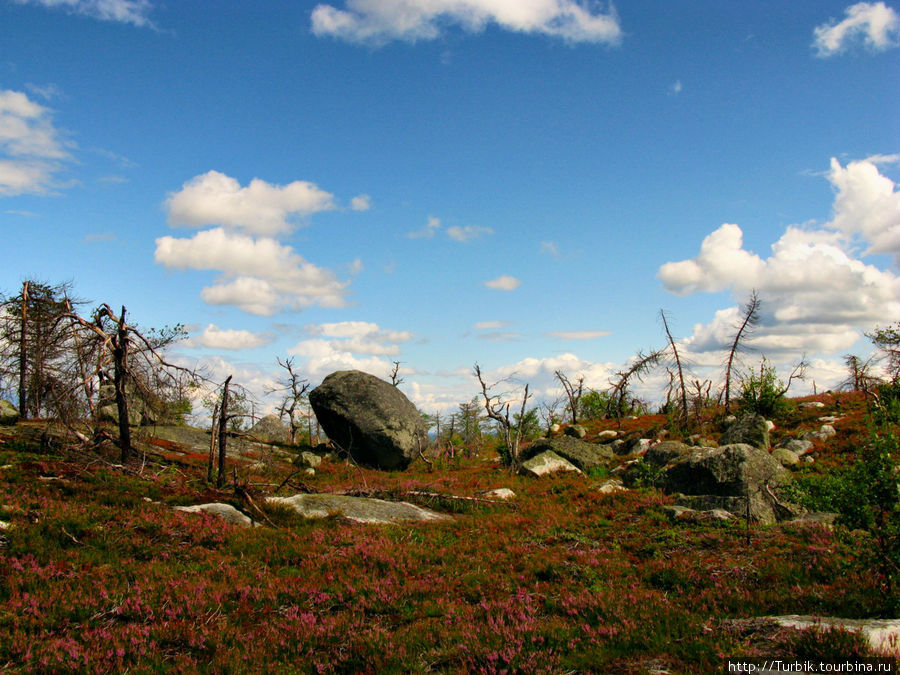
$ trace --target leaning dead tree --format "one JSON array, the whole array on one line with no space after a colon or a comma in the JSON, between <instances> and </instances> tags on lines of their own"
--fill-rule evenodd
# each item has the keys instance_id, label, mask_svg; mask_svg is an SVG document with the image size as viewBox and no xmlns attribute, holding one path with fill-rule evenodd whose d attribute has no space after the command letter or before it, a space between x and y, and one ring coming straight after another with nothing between
<instances>
[{"instance_id":1,"label":"leaning dead tree","mask_svg":"<svg viewBox=\"0 0 900 675\"><path fill-rule=\"evenodd\" d=\"M529 398L529 385L525 385L521 408L518 416L519 424L514 424L510 417L511 403L502 400L501 396L491 394L490 391L496 384L489 386L485 384L479 364L475 364L474 373L481 387L484 405L487 416L497 422L504 436L504 448L502 458L511 471L515 472L520 468L521 444L526 405Z\"/></svg>"},{"instance_id":2,"label":"leaning dead tree","mask_svg":"<svg viewBox=\"0 0 900 675\"><path fill-rule=\"evenodd\" d=\"M276 357L277 364L285 370L285 374L278 382L278 386L267 390L267 393L277 393L282 395L278 409L279 416L287 418L290 428L290 441L293 446L297 444L297 436L301 426L299 410L302 405L310 386L308 380L302 377L294 368L294 358L288 358L283 361L278 357Z\"/></svg>"},{"instance_id":3,"label":"leaning dead tree","mask_svg":"<svg viewBox=\"0 0 900 675\"><path fill-rule=\"evenodd\" d=\"M729 413L732 375L735 356L742 346L742 342L752 335L753 328L758 324L761 301L755 288L740 315L740 319L728 356L726 366L724 388L724 403L725 413Z\"/></svg>"},{"instance_id":4,"label":"leaning dead tree","mask_svg":"<svg viewBox=\"0 0 900 675\"><path fill-rule=\"evenodd\" d=\"M607 417L614 417L620 423L623 414L628 406L627 401L628 390L633 377L641 381L644 375L658 364L663 354L663 350L654 350L646 354L639 350L630 368L616 373L618 378L609 391L609 397L607 403Z\"/></svg>"},{"instance_id":5,"label":"leaning dead tree","mask_svg":"<svg viewBox=\"0 0 900 675\"><path fill-rule=\"evenodd\" d=\"M574 383L569 380L567 376L560 371L555 371L555 375L562 385L569 403L569 408L571 412L571 424L575 426L578 422L577 418L579 406L583 391L584 376L582 374Z\"/></svg>"},{"instance_id":6,"label":"leaning dead tree","mask_svg":"<svg viewBox=\"0 0 900 675\"><path fill-rule=\"evenodd\" d=\"M684 372L681 359L679 355L676 343L669 328L665 311L661 309L659 313L673 356L674 361L679 382L679 395L681 406L681 419L682 423L686 424L688 420L688 412L687 389L685 385Z\"/></svg>"}]
</instances>

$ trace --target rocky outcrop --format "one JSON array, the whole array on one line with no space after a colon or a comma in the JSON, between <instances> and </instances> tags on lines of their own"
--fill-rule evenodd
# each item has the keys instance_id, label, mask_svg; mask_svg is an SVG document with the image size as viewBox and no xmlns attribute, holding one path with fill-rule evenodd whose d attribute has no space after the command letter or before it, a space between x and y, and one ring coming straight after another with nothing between
<instances>
[{"instance_id":1,"label":"rocky outcrop","mask_svg":"<svg viewBox=\"0 0 900 675\"><path fill-rule=\"evenodd\" d=\"M357 463L385 470L404 470L427 444L427 433L423 420L415 407L398 388L372 375L357 371L339 371L327 376L320 386L310 392L309 401L321 426L330 439L348 453Z\"/></svg>"},{"instance_id":2,"label":"rocky outcrop","mask_svg":"<svg viewBox=\"0 0 900 675\"><path fill-rule=\"evenodd\" d=\"M586 436L587 432L585 428L581 425L574 424L576 425L570 425L565 428L564 434L570 437L578 439L582 439Z\"/></svg>"},{"instance_id":3,"label":"rocky outcrop","mask_svg":"<svg viewBox=\"0 0 900 675\"><path fill-rule=\"evenodd\" d=\"M588 443L566 435L555 439L541 439L531 444L523 450L522 458L526 460L549 451L563 458L585 472L609 466L611 460L615 459L615 452L608 446Z\"/></svg>"},{"instance_id":4,"label":"rocky outcrop","mask_svg":"<svg viewBox=\"0 0 900 675\"><path fill-rule=\"evenodd\" d=\"M150 425L155 424L157 416L143 400L133 382L126 381L125 393L128 409L128 426ZM116 401L115 386L113 382L107 380L99 386L97 412L99 420L118 424L119 415Z\"/></svg>"},{"instance_id":5,"label":"rocky outcrop","mask_svg":"<svg viewBox=\"0 0 900 675\"><path fill-rule=\"evenodd\" d=\"M541 477L549 474L561 472L571 472L582 473L575 465L551 451L545 451L525 461L521 466L520 473L534 477Z\"/></svg>"},{"instance_id":6,"label":"rocky outcrop","mask_svg":"<svg viewBox=\"0 0 900 675\"><path fill-rule=\"evenodd\" d=\"M677 459L692 452L694 448L678 441L662 441L648 449L644 456L644 460L655 467L659 467L664 466Z\"/></svg>"},{"instance_id":7,"label":"rocky outcrop","mask_svg":"<svg viewBox=\"0 0 900 675\"><path fill-rule=\"evenodd\" d=\"M734 444L716 448L704 448L678 458L667 466L661 480L661 484L666 493L677 493L676 503L697 510L722 509L743 517L747 512L749 499L749 513L752 520L768 524L795 517L800 511L783 497L783 488L792 480L790 472L767 452L746 444Z\"/></svg>"},{"instance_id":8,"label":"rocky outcrop","mask_svg":"<svg viewBox=\"0 0 900 675\"><path fill-rule=\"evenodd\" d=\"M5 400L0 400L0 425L7 426L13 425L17 423L20 417L19 412L13 404Z\"/></svg>"},{"instance_id":9,"label":"rocky outcrop","mask_svg":"<svg viewBox=\"0 0 900 675\"><path fill-rule=\"evenodd\" d=\"M429 509L405 502L392 502L378 499L326 494L298 494L291 497L268 497L267 504L280 504L292 509L306 518L323 518L331 516L339 516L362 523L373 524L384 524L417 521L432 522L451 520L450 516L433 511Z\"/></svg>"},{"instance_id":10,"label":"rocky outcrop","mask_svg":"<svg viewBox=\"0 0 900 675\"><path fill-rule=\"evenodd\" d=\"M281 420L277 415L272 414L264 417L257 422L249 431L250 436L254 439L264 443L271 443L290 444L290 430Z\"/></svg>"},{"instance_id":11,"label":"rocky outcrop","mask_svg":"<svg viewBox=\"0 0 900 675\"><path fill-rule=\"evenodd\" d=\"M747 444L763 450L767 449L770 443L768 422L763 416L751 413L742 416L730 425L720 439L720 445L741 444Z\"/></svg>"},{"instance_id":12,"label":"rocky outcrop","mask_svg":"<svg viewBox=\"0 0 900 675\"><path fill-rule=\"evenodd\" d=\"M231 505L223 503L209 503L198 505L173 507L177 510L185 512L194 513L202 512L217 516L234 525L242 527L250 527L254 524L250 518Z\"/></svg>"}]
</instances>

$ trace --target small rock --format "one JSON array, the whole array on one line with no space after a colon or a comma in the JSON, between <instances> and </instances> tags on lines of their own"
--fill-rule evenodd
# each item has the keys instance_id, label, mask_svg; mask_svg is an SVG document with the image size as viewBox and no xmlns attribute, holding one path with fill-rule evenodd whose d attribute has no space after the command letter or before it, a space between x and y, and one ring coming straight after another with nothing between
<instances>
[{"instance_id":1,"label":"small rock","mask_svg":"<svg viewBox=\"0 0 900 675\"><path fill-rule=\"evenodd\" d=\"M217 516L232 524L243 527L250 527L254 524L251 519L230 504L218 503L210 503L198 505L173 507L177 510L190 513L204 512L213 515Z\"/></svg>"},{"instance_id":2,"label":"small rock","mask_svg":"<svg viewBox=\"0 0 900 675\"><path fill-rule=\"evenodd\" d=\"M780 462L782 466L789 467L794 466L799 463L800 459L797 454L785 448L777 448L772 451L771 456L775 459Z\"/></svg>"},{"instance_id":3,"label":"small rock","mask_svg":"<svg viewBox=\"0 0 900 675\"><path fill-rule=\"evenodd\" d=\"M586 429L583 426L575 424L577 425L571 425L567 427L564 432L567 436L570 436L579 439L583 439L587 433Z\"/></svg>"},{"instance_id":4,"label":"small rock","mask_svg":"<svg viewBox=\"0 0 900 675\"><path fill-rule=\"evenodd\" d=\"M521 473L535 477L539 477L558 472L575 472L580 474L581 472L577 467L568 461L551 451L547 451L539 454L523 463L521 469Z\"/></svg>"},{"instance_id":5,"label":"small rock","mask_svg":"<svg viewBox=\"0 0 900 675\"><path fill-rule=\"evenodd\" d=\"M316 475L316 471L314 468L310 467L306 467L304 470L304 474L308 476L314 476Z\"/></svg>"},{"instance_id":6,"label":"small rock","mask_svg":"<svg viewBox=\"0 0 900 675\"><path fill-rule=\"evenodd\" d=\"M298 455L294 462L296 466L316 468L321 464L322 458L317 454L307 451L301 451Z\"/></svg>"},{"instance_id":7,"label":"small rock","mask_svg":"<svg viewBox=\"0 0 900 675\"><path fill-rule=\"evenodd\" d=\"M815 462L815 458L810 455L806 455L801 459L806 463L811 464Z\"/></svg>"},{"instance_id":8,"label":"small rock","mask_svg":"<svg viewBox=\"0 0 900 675\"><path fill-rule=\"evenodd\" d=\"M842 417L832 415L828 416L823 416L818 418L818 420L826 424L833 424L843 418Z\"/></svg>"},{"instance_id":9,"label":"small rock","mask_svg":"<svg viewBox=\"0 0 900 675\"><path fill-rule=\"evenodd\" d=\"M560 425L556 423L555 423L550 426L550 429L551 433L558 433L560 430Z\"/></svg>"},{"instance_id":10,"label":"small rock","mask_svg":"<svg viewBox=\"0 0 900 675\"><path fill-rule=\"evenodd\" d=\"M804 455L811 451L813 447L813 442L807 440L792 439L788 438L779 443L778 447L788 450L794 453L799 457Z\"/></svg>"},{"instance_id":11,"label":"small rock","mask_svg":"<svg viewBox=\"0 0 900 675\"><path fill-rule=\"evenodd\" d=\"M811 512L786 522L790 525L807 525L820 526L829 530L833 529L833 526L840 514L828 512Z\"/></svg>"},{"instance_id":12,"label":"small rock","mask_svg":"<svg viewBox=\"0 0 900 675\"><path fill-rule=\"evenodd\" d=\"M13 425L17 423L20 417L19 412L13 404L5 400L0 400L0 425L7 426Z\"/></svg>"},{"instance_id":13,"label":"small rock","mask_svg":"<svg viewBox=\"0 0 900 675\"><path fill-rule=\"evenodd\" d=\"M722 509L713 509L700 511L678 505L668 505L663 507L673 521L698 523L717 522L735 519L732 514Z\"/></svg>"},{"instance_id":14,"label":"small rock","mask_svg":"<svg viewBox=\"0 0 900 675\"><path fill-rule=\"evenodd\" d=\"M803 630L811 628L823 629L838 628L853 632L858 632L864 636L874 652L886 655L900 655L900 619L864 619L860 620L829 617L790 615L787 616L766 617L783 627Z\"/></svg>"},{"instance_id":15,"label":"small rock","mask_svg":"<svg viewBox=\"0 0 900 675\"><path fill-rule=\"evenodd\" d=\"M0 530L8 530L12 528L12 527L11 523L4 521L0 521Z\"/></svg>"},{"instance_id":16,"label":"small rock","mask_svg":"<svg viewBox=\"0 0 900 675\"><path fill-rule=\"evenodd\" d=\"M766 420L766 423L768 431L773 431L776 427L775 423L774 422L770 420Z\"/></svg>"},{"instance_id":17,"label":"small rock","mask_svg":"<svg viewBox=\"0 0 900 675\"><path fill-rule=\"evenodd\" d=\"M836 435L836 431L833 426L824 423L818 431L808 432L802 435L802 440L825 440Z\"/></svg>"},{"instance_id":18,"label":"small rock","mask_svg":"<svg viewBox=\"0 0 900 675\"><path fill-rule=\"evenodd\" d=\"M596 490L602 494L612 494L614 493L628 491L621 480L617 479L609 479L601 483Z\"/></svg>"},{"instance_id":19,"label":"small rock","mask_svg":"<svg viewBox=\"0 0 900 675\"><path fill-rule=\"evenodd\" d=\"M266 503L282 504L291 508L301 515L308 518L324 518L335 514L361 523L374 524L385 524L414 521L424 521L431 522L451 520L450 516L436 512L426 508L405 502L391 502L377 499L327 494L299 494L291 497L269 497Z\"/></svg>"},{"instance_id":20,"label":"small rock","mask_svg":"<svg viewBox=\"0 0 900 675\"><path fill-rule=\"evenodd\" d=\"M614 430L606 430L598 432L597 437L597 441L601 443L612 440L617 438L618 432Z\"/></svg>"},{"instance_id":21,"label":"small rock","mask_svg":"<svg viewBox=\"0 0 900 675\"><path fill-rule=\"evenodd\" d=\"M801 409L824 408L825 404L819 401L810 401L806 402L803 402L798 405Z\"/></svg>"},{"instance_id":22,"label":"small rock","mask_svg":"<svg viewBox=\"0 0 900 675\"><path fill-rule=\"evenodd\" d=\"M506 501L516 497L515 493L511 489L505 488L499 488L481 493L484 497L495 499L498 499Z\"/></svg>"}]
</instances>

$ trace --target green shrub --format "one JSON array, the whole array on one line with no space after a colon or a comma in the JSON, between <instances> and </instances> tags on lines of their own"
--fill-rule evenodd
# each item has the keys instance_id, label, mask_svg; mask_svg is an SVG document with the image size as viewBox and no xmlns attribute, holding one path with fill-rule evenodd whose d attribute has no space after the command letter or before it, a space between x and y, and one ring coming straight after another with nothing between
<instances>
[{"instance_id":1,"label":"green shrub","mask_svg":"<svg viewBox=\"0 0 900 675\"><path fill-rule=\"evenodd\" d=\"M782 380L778 378L775 368L764 357L758 371L750 370L742 376L740 402L741 409L745 412L752 412L768 418L783 417L791 408L785 396L787 389Z\"/></svg>"}]
</instances>

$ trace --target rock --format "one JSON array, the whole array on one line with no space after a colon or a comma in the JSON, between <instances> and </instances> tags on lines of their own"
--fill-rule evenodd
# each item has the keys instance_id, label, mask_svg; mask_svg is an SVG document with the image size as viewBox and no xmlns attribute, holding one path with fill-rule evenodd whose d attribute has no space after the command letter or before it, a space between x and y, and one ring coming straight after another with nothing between
<instances>
[{"instance_id":1,"label":"rock","mask_svg":"<svg viewBox=\"0 0 900 675\"><path fill-rule=\"evenodd\" d=\"M708 509L721 508L739 516L745 515L749 496L751 519L767 524L797 516L798 509L784 500L780 494L784 486L792 481L790 472L767 452L746 444L732 444L717 448L701 449L674 460L665 470L661 483L666 493L681 493L678 503L691 508L698 508L701 504Z\"/></svg>"},{"instance_id":2,"label":"rock","mask_svg":"<svg viewBox=\"0 0 900 675\"><path fill-rule=\"evenodd\" d=\"M777 448L772 451L771 456L778 461L783 466L788 468L797 465L800 460L799 456L795 453L785 448Z\"/></svg>"},{"instance_id":3,"label":"rock","mask_svg":"<svg viewBox=\"0 0 900 675\"><path fill-rule=\"evenodd\" d=\"M316 468L321 464L322 458L318 455L312 452L306 451L302 451L298 455L294 462L295 465L299 467Z\"/></svg>"},{"instance_id":4,"label":"rock","mask_svg":"<svg viewBox=\"0 0 900 675\"><path fill-rule=\"evenodd\" d=\"M766 425L769 432L773 431L776 427L775 423L774 422L770 420L766 420Z\"/></svg>"},{"instance_id":5,"label":"rock","mask_svg":"<svg viewBox=\"0 0 900 675\"><path fill-rule=\"evenodd\" d=\"M607 479L600 484L596 490L602 494L615 494L613 493L628 491L621 480L617 479Z\"/></svg>"},{"instance_id":6,"label":"rock","mask_svg":"<svg viewBox=\"0 0 900 675\"><path fill-rule=\"evenodd\" d=\"M541 477L550 474L560 472L571 472L582 473L579 469L570 462L551 451L545 451L525 461L522 465L520 473L536 477Z\"/></svg>"},{"instance_id":7,"label":"rock","mask_svg":"<svg viewBox=\"0 0 900 675\"><path fill-rule=\"evenodd\" d=\"M745 444L751 445L762 450L769 449L769 430L767 421L763 416L753 413L744 415L729 426L720 439L720 445Z\"/></svg>"},{"instance_id":8,"label":"rock","mask_svg":"<svg viewBox=\"0 0 900 675\"><path fill-rule=\"evenodd\" d=\"M726 521L734 519L734 515L727 511L722 509L698 510L678 505L667 505L662 508L667 512L671 520L682 522L702 523Z\"/></svg>"},{"instance_id":9,"label":"rock","mask_svg":"<svg viewBox=\"0 0 900 675\"><path fill-rule=\"evenodd\" d=\"M827 424L823 424L818 431L807 432L802 435L800 439L807 440L825 440L836 435L836 431L833 426Z\"/></svg>"},{"instance_id":10,"label":"rock","mask_svg":"<svg viewBox=\"0 0 900 675\"><path fill-rule=\"evenodd\" d=\"M833 529L833 525L841 515L837 513L825 512L814 512L801 515L797 518L787 521L788 525L799 525L820 526L829 530Z\"/></svg>"},{"instance_id":11,"label":"rock","mask_svg":"<svg viewBox=\"0 0 900 675\"><path fill-rule=\"evenodd\" d=\"M566 427L565 432L564 430L565 435L578 439L583 439L587 433L586 429L583 426L575 424L577 425L571 425Z\"/></svg>"},{"instance_id":12,"label":"rock","mask_svg":"<svg viewBox=\"0 0 900 675\"><path fill-rule=\"evenodd\" d=\"M844 418L837 416L831 415L829 416L823 416L818 418L818 421L822 422L826 424L832 424Z\"/></svg>"},{"instance_id":13,"label":"rock","mask_svg":"<svg viewBox=\"0 0 900 675\"><path fill-rule=\"evenodd\" d=\"M553 423L550 427L550 432L553 433L557 433L559 432L561 428L559 424Z\"/></svg>"},{"instance_id":14,"label":"rock","mask_svg":"<svg viewBox=\"0 0 900 675\"><path fill-rule=\"evenodd\" d=\"M150 425L156 423L156 416L143 400L132 382L126 381L125 388L125 396L128 408L128 426ZM115 384L107 379L99 386L97 412L99 420L118 424L118 409L115 398Z\"/></svg>"},{"instance_id":15,"label":"rock","mask_svg":"<svg viewBox=\"0 0 900 675\"><path fill-rule=\"evenodd\" d=\"M787 438L780 442L778 447L788 450L796 454L798 457L807 454L813 447L813 443L808 440L803 440Z\"/></svg>"},{"instance_id":16,"label":"rock","mask_svg":"<svg viewBox=\"0 0 900 675\"><path fill-rule=\"evenodd\" d=\"M307 518L323 518L331 516L341 516L357 522L371 524L384 524L415 521L434 522L451 520L450 516L433 511L429 509L405 502L392 502L378 499L326 494L298 494L291 497L268 497L267 503L284 505L293 509L299 514Z\"/></svg>"},{"instance_id":17,"label":"rock","mask_svg":"<svg viewBox=\"0 0 900 675\"><path fill-rule=\"evenodd\" d=\"M603 430L598 433L596 438L598 443L604 443L608 441L611 441L617 438L618 432L614 430Z\"/></svg>"},{"instance_id":18,"label":"rock","mask_svg":"<svg viewBox=\"0 0 900 675\"><path fill-rule=\"evenodd\" d=\"M234 525L245 527L250 527L254 524L250 518L231 505L223 503L208 503L194 506L183 506L173 507L177 510L192 513L204 512L213 515L217 516Z\"/></svg>"},{"instance_id":19,"label":"rock","mask_svg":"<svg viewBox=\"0 0 900 675\"><path fill-rule=\"evenodd\" d=\"M824 403L819 401L808 401L806 402L802 402L799 404L799 408L804 409L822 408L826 407Z\"/></svg>"},{"instance_id":20,"label":"rock","mask_svg":"<svg viewBox=\"0 0 900 675\"><path fill-rule=\"evenodd\" d=\"M700 447L718 447L719 443L715 440L699 434L694 434L685 439L691 446Z\"/></svg>"},{"instance_id":21,"label":"rock","mask_svg":"<svg viewBox=\"0 0 900 675\"><path fill-rule=\"evenodd\" d=\"M497 499L505 501L512 499L516 497L515 493L511 489L505 488L499 488L479 493L483 496L490 499Z\"/></svg>"},{"instance_id":22,"label":"rock","mask_svg":"<svg viewBox=\"0 0 900 675\"><path fill-rule=\"evenodd\" d=\"M832 617L803 616L798 615L764 617L783 627L798 629L816 628L821 630L825 629L840 628L852 632L857 632L863 635L868 642L872 651L887 656L900 656L900 619L848 619Z\"/></svg>"},{"instance_id":23,"label":"rock","mask_svg":"<svg viewBox=\"0 0 900 675\"><path fill-rule=\"evenodd\" d=\"M630 454L631 450L629 444L625 440L621 439L617 439L608 444L608 445L613 451L616 455L625 455Z\"/></svg>"},{"instance_id":24,"label":"rock","mask_svg":"<svg viewBox=\"0 0 900 675\"><path fill-rule=\"evenodd\" d=\"M372 375L357 371L339 371L327 376L320 386L310 392L309 400L319 422L329 438L350 454L355 461L364 465L386 470L404 470L428 443L427 430L417 409L398 388Z\"/></svg>"},{"instance_id":25,"label":"rock","mask_svg":"<svg viewBox=\"0 0 900 675\"><path fill-rule=\"evenodd\" d=\"M290 429L284 424L279 416L273 414L265 416L261 419L249 430L249 434L255 439L263 443L271 443L290 444Z\"/></svg>"},{"instance_id":26,"label":"rock","mask_svg":"<svg viewBox=\"0 0 900 675\"><path fill-rule=\"evenodd\" d=\"M13 404L5 400L0 400L0 425L7 426L16 424L20 418L19 412Z\"/></svg>"},{"instance_id":27,"label":"rock","mask_svg":"<svg viewBox=\"0 0 900 675\"><path fill-rule=\"evenodd\" d=\"M680 457L690 453L694 448L678 441L663 441L649 448L644 456L645 460L655 467L661 467Z\"/></svg>"},{"instance_id":28,"label":"rock","mask_svg":"<svg viewBox=\"0 0 900 675\"><path fill-rule=\"evenodd\" d=\"M541 439L531 444L523 450L522 458L526 460L548 451L552 452L570 462L584 472L607 467L616 455L609 446L589 443L566 436L553 439Z\"/></svg>"}]
</instances>

